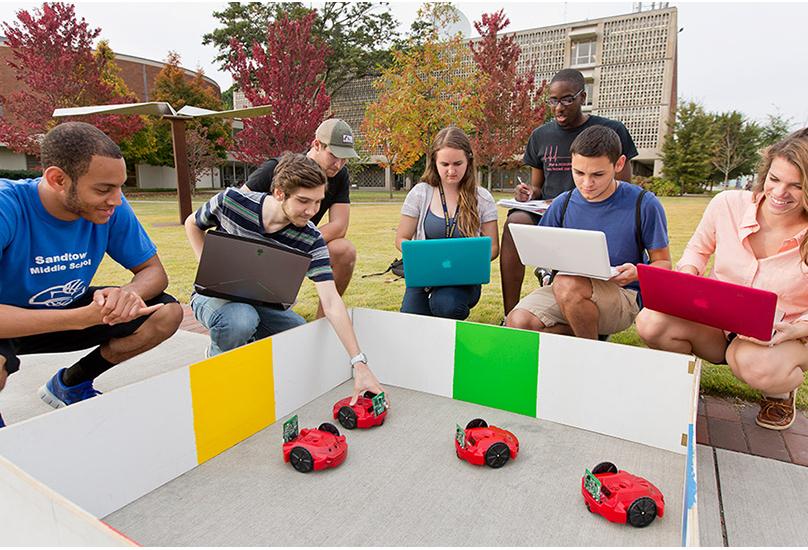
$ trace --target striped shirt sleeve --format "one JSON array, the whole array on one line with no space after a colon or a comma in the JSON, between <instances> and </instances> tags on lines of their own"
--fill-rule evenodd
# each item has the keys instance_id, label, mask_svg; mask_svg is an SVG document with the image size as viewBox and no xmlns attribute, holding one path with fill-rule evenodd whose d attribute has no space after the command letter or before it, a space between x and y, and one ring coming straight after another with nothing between
<instances>
[{"instance_id":1,"label":"striped shirt sleeve","mask_svg":"<svg viewBox=\"0 0 808 550\"><path fill-rule=\"evenodd\" d=\"M213 197L196 211L195 216L195 222L198 228L204 231L221 225L220 220L220 216L223 202L227 189Z\"/></svg>"},{"instance_id":2,"label":"striped shirt sleeve","mask_svg":"<svg viewBox=\"0 0 808 550\"><path fill-rule=\"evenodd\" d=\"M320 282L334 280L333 273L330 263L330 257L326 243L321 234L317 231L318 235L312 246L310 252L312 256L312 260L307 273L308 278L315 282Z\"/></svg>"}]
</instances>

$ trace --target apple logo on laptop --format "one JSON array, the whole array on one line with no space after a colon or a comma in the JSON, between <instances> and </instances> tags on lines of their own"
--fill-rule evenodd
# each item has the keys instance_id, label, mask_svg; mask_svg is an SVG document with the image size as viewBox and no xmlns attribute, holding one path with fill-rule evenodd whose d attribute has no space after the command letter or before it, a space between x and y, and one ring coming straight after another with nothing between
<instances>
[{"instance_id":1,"label":"apple logo on laptop","mask_svg":"<svg viewBox=\"0 0 808 550\"><path fill-rule=\"evenodd\" d=\"M452 265L451 261L449 260L444 260L441 265L442 265L443 268L447 269L451 269Z\"/></svg>"},{"instance_id":2,"label":"apple logo on laptop","mask_svg":"<svg viewBox=\"0 0 808 550\"><path fill-rule=\"evenodd\" d=\"M256 250L257 256L261 256L264 252L264 250L260 248L259 248L257 249Z\"/></svg>"}]
</instances>

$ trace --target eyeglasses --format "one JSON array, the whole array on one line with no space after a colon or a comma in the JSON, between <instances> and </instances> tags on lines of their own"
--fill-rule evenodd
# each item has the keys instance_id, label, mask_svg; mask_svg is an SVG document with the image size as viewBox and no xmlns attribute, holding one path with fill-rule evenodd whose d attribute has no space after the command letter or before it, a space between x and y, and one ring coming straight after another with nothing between
<instances>
[{"instance_id":1,"label":"eyeglasses","mask_svg":"<svg viewBox=\"0 0 808 550\"><path fill-rule=\"evenodd\" d=\"M573 104L575 99L585 90L581 88L577 93L573 95L560 98L549 97L545 102L550 106L555 107L560 103L565 106L569 106Z\"/></svg>"}]
</instances>

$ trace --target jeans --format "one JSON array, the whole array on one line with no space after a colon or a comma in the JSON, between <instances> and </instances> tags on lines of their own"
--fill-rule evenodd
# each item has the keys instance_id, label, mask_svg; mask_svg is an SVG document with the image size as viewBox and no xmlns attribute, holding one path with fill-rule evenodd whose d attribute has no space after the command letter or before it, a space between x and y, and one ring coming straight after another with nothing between
<instances>
[{"instance_id":1,"label":"jeans","mask_svg":"<svg viewBox=\"0 0 808 550\"><path fill-rule=\"evenodd\" d=\"M292 310L282 310L205 296L194 293L191 298L191 305L195 318L210 331L211 342L209 355L213 356L262 338L305 324L305 320Z\"/></svg>"},{"instance_id":2,"label":"jeans","mask_svg":"<svg viewBox=\"0 0 808 550\"><path fill-rule=\"evenodd\" d=\"M479 301L481 294L481 285L432 287L427 294L427 289L418 287L407 287L405 292L400 310L402 312L460 320L466 319L469 315L471 310Z\"/></svg>"}]
</instances>

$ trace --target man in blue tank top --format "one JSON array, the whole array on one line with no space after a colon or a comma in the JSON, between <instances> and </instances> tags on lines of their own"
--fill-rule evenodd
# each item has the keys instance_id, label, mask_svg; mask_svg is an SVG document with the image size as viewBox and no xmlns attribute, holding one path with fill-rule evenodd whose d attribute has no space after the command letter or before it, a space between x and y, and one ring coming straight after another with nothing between
<instances>
[{"instance_id":1,"label":"man in blue tank top","mask_svg":"<svg viewBox=\"0 0 808 550\"><path fill-rule=\"evenodd\" d=\"M120 191L126 180L126 167L119 147L101 131L87 123L69 122L56 126L45 137L41 146L43 177L20 181L0 180L0 391L9 375L19 370L19 355L71 351L95 348L71 367L60 369L40 390L40 397L54 407L62 407L98 395L92 383L95 378L113 366L154 347L175 333L182 319L182 310L174 298L164 293L169 281L153 244ZM89 286L105 253L134 274L131 282L120 287L97 287Z\"/></svg>"}]
</instances>

